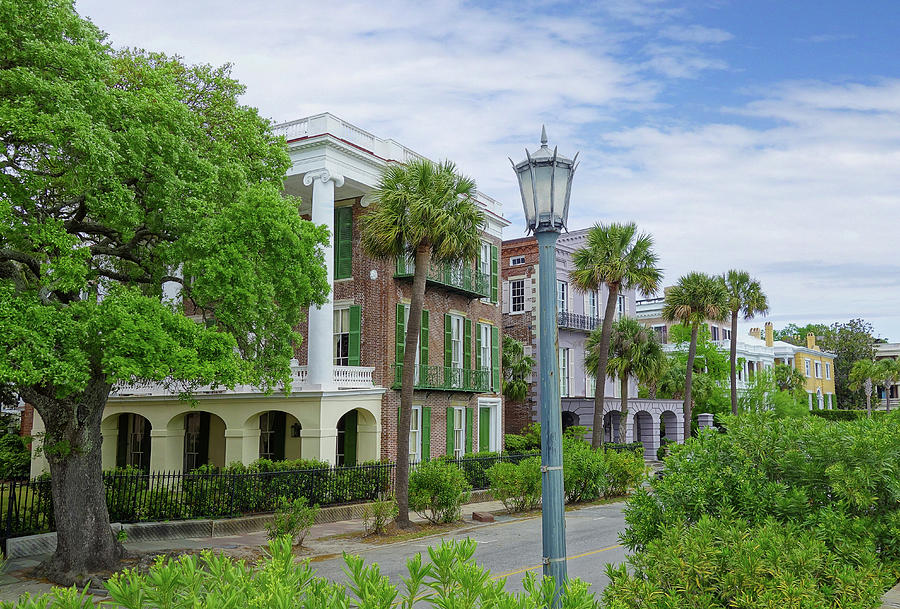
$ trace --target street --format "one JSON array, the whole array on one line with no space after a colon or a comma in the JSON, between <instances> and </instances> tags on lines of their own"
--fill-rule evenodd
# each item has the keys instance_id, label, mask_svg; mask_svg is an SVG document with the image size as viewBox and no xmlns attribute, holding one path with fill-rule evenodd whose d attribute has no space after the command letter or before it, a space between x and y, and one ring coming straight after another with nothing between
<instances>
[{"instance_id":1,"label":"street","mask_svg":"<svg viewBox=\"0 0 900 609\"><path fill-rule=\"evenodd\" d=\"M519 518L499 517L497 523L479 527L474 530L452 532L442 536L376 547L362 554L367 563L377 562L383 574L389 576L394 583L399 583L399 576L406 574L405 562L407 558L417 553L427 554L427 547L438 545L442 540L471 538L478 542L475 558L479 565L489 568L494 578L507 577L507 590L521 591L523 578L527 572L541 573L541 520L539 515L531 518ZM605 575L605 564L625 562L625 549L619 545L618 535L625 527L623 512L624 502L601 505L566 512L568 575L590 582L595 593L599 593L608 581ZM342 571L343 560L339 557L313 563L319 575L339 581L347 581Z\"/></svg>"}]
</instances>

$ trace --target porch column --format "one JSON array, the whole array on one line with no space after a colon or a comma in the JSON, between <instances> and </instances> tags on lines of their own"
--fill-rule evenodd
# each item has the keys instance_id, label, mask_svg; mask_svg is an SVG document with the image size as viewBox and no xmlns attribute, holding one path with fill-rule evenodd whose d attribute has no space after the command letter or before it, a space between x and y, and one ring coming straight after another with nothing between
<instances>
[{"instance_id":1,"label":"porch column","mask_svg":"<svg viewBox=\"0 0 900 609\"><path fill-rule=\"evenodd\" d=\"M650 416L651 420L650 427L649 439L644 441L645 445L645 449L644 454L654 460L657 458L657 454L660 444L660 414L650 412Z\"/></svg>"},{"instance_id":2,"label":"porch column","mask_svg":"<svg viewBox=\"0 0 900 609\"><path fill-rule=\"evenodd\" d=\"M330 234L329 242L323 248L327 279L329 288L325 303L319 307L310 307L308 314L308 335L307 339L308 373L307 380L310 388L323 389L333 389L333 288L334 266L334 189L343 185L345 179L339 175L333 175L326 168L305 173L303 180L304 184L313 187L311 221L317 225L326 225Z\"/></svg>"},{"instance_id":3,"label":"porch column","mask_svg":"<svg viewBox=\"0 0 900 609\"><path fill-rule=\"evenodd\" d=\"M224 467L236 461L247 464L255 460L255 457L245 461L244 454L244 429L240 428L226 428L224 432L225 442L225 450Z\"/></svg>"},{"instance_id":4,"label":"porch column","mask_svg":"<svg viewBox=\"0 0 900 609\"><path fill-rule=\"evenodd\" d=\"M182 451L172 451L174 442L170 442L169 438L172 431L166 428L152 428L150 432L150 443L151 447L150 462L150 472L158 472L176 470L181 470L183 463L183 456ZM184 434L182 430L181 433L176 433L178 442L182 447Z\"/></svg>"},{"instance_id":5,"label":"porch column","mask_svg":"<svg viewBox=\"0 0 900 609\"><path fill-rule=\"evenodd\" d=\"M301 432L301 458L305 459L326 461L332 465L335 465L337 438L337 428L311 429L307 429L303 428Z\"/></svg>"}]
</instances>

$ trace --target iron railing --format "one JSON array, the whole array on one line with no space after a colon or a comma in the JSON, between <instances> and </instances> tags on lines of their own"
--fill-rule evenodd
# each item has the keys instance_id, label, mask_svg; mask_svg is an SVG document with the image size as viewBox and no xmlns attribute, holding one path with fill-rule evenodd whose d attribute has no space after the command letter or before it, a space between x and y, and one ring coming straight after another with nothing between
<instances>
[{"instance_id":1,"label":"iron railing","mask_svg":"<svg viewBox=\"0 0 900 609\"><path fill-rule=\"evenodd\" d=\"M602 326L602 319L598 317L586 315L567 312L559 312L557 316L558 320L558 324L559 328L578 330L590 332Z\"/></svg>"},{"instance_id":2,"label":"iron railing","mask_svg":"<svg viewBox=\"0 0 900 609\"><path fill-rule=\"evenodd\" d=\"M490 391L491 370L487 369L478 370L441 366L419 365L414 384L415 389L474 392L479 393ZM394 371L394 382L392 388L399 389L401 385L403 364L392 364Z\"/></svg>"},{"instance_id":3,"label":"iron railing","mask_svg":"<svg viewBox=\"0 0 900 609\"><path fill-rule=\"evenodd\" d=\"M395 494L395 467L393 462L345 467L325 467L286 471L236 473L207 467L191 472L162 472L144 473L137 470L117 470L104 472L103 479L110 521L124 523L211 518L223 518L275 511L282 496L292 500L304 496L311 505L328 506L364 502ZM6 551L6 539L56 530L49 476L0 482L0 505L3 509L0 524L0 547ZM488 489L487 469L499 462L515 462L538 453L495 453L487 455L458 458L443 457L463 470L474 490Z\"/></svg>"},{"instance_id":4,"label":"iron railing","mask_svg":"<svg viewBox=\"0 0 900 609\"><path fill-rule=\"evenodd\" d=\"M432 263L426 275L426 281L442 285L475 297L491 298L491 277L489 273L484 273L466 265L452 265L448 263ZM409 278L413 277L415 270L414 260L399 256L394 277L401 278Z\"/></svg>"}]
</instances>

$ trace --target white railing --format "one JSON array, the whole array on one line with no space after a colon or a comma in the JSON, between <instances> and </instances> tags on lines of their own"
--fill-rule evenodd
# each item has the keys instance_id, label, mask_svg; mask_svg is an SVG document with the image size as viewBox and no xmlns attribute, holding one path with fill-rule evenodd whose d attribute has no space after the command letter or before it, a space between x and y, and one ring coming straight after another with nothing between
<instances>
[{"instance_id":1,"label":"white railing","mask_svg":"<svg viewBox=\"0 0 900 609\"><path fill-rule=\"evenodd\" d=\"M157 397L176 396L187 388L184 384L150 381L135 381L127 383L120 383L114 386L109 397ZM333 381L337 389L360 389L373 388L373 367L345 366L334 366ZM203 386L192 390L193 395L231 395L261 393L261 388L251 385L237 385L233 390L222 386L217 387ZM308 366L292 365L292 374L291 392L298 392L319 389L310 387L308 383ZM281 392L283 388L279 387L275 392Z\"/></svg>"},{"instance_id":2,"label":"white railing","mask_svg":"<svg viewBox=\"0 0 900 609\"><path fill-rule=\"evenodd\" d=\"M340 137L365 149L370 151L374 150L376 138L375 136L341 119L340 123L341 129Z\"/></svg>"},{"instance_id":3,"label":"white railing","mask_svg":"<svg viewBox=\"0 0 900 609\"><path fill-rule=\"evenodd\" d=\"M272 130L275 136L283 135L287 141L307 136L309 132L309 122L308 118L301 119L275 125Z\"/></svg>"}]
</instances>

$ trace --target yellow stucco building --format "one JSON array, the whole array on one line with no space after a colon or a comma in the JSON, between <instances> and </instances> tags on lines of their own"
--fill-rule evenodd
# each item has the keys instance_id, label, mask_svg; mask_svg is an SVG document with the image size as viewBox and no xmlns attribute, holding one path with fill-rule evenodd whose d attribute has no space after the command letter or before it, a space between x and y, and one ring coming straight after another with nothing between
<instances>
[{"instance_id":1,"label":"yellow stucco building","mask_svg":"<svg viewBox=\"0 0 900 609\"><path fill-rule=\"evenodd\" d=\"M775 362L789 365L798 370L805 380L805 389L808 395L810 409L832 409L837 408L835 397L834 365L835 355L821 350L816 344L815 334L809 333L806 338L806 346L798 346L782 341L774 341L775 355ZM770 325L765 329L770 332Z\"/></svg>"}]
</instances>

